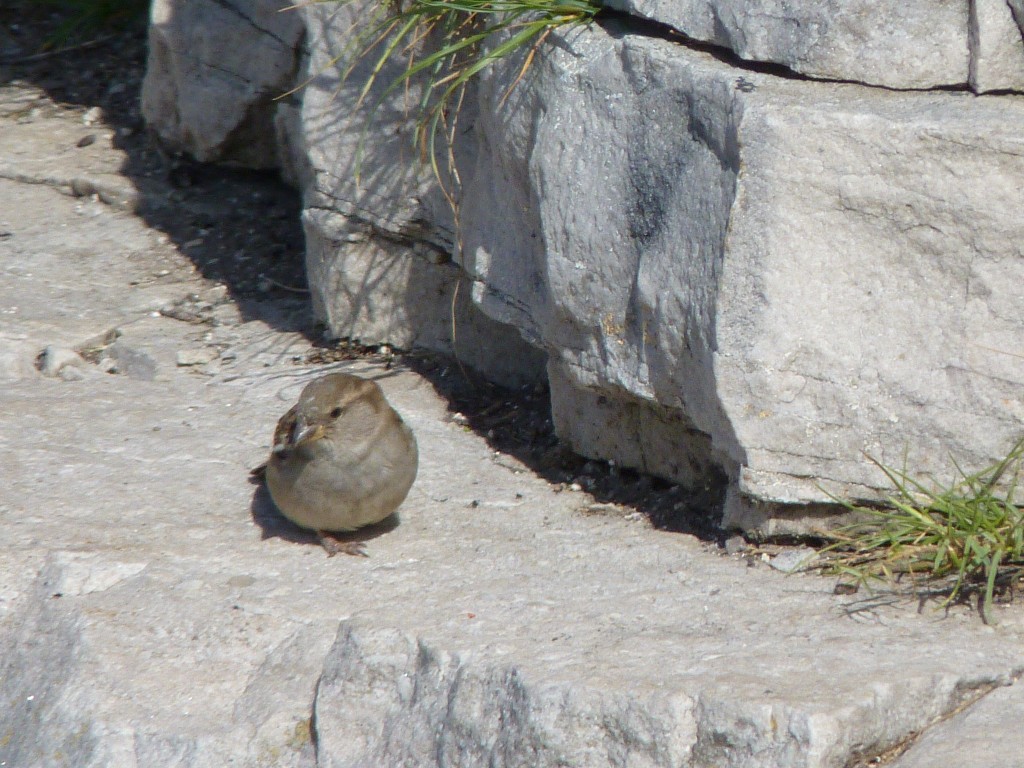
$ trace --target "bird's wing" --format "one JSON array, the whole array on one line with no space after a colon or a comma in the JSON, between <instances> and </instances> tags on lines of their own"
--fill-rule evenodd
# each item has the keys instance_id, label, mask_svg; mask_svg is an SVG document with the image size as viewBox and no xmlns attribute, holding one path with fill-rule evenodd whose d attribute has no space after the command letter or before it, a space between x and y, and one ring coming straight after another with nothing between
<instances>
[{"instance_id":1,"label":"bird's wing","mask_svg":"<svg viewBox=\"0 0 1024 768\"><path fill-rule=\"evenodd\" d=\"M297 406L294 406L281 417L277 424L274 435L273 442L273 446L285 445L290 442L296 420Z\"/></svg>"}]
</instances>

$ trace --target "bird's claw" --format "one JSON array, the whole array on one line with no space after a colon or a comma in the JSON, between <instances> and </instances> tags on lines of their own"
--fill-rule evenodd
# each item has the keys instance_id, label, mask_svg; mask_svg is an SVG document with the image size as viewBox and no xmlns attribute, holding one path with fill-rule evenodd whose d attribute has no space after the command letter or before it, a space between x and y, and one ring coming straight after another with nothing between
<instances>
[{"instance_id":1,"label":"bird's claw","mask_svg":"<svg viewBox=\"0 0 1024 768\"><path fill-rule=\"evenodd\" d=\"M339 553L352 556L367 557L366 546L364 541L342 541L330 533L325 531L318 531L317 535L321 545L327 553L328 557L332 557Z\"/></svg>"}]
</instances>

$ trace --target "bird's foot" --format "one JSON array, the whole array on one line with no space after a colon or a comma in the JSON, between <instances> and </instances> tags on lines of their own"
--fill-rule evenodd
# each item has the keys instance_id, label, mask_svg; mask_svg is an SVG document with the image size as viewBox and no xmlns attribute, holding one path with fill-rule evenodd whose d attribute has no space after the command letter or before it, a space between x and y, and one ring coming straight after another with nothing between
<instances>
[{"instance_id":1,"label":"bird's foot","mask_svg":"<svg viewBox=\"0 0 1024 768\"><path fill-rule=\"evenodd\" d=\"M361 540L349 541L341 540L329 532L320 530L316 532L318 539L321 545L327 553L328 557L332 557L339 553L353 556L368 557L365 542Z\"/></svg>"}]
</instances>

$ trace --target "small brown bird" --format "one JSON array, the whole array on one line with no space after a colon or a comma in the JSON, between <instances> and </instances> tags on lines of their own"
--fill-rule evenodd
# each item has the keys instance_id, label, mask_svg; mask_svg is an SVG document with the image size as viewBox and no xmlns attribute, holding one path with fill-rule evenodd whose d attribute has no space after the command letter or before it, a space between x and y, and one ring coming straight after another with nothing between
<instances>
[{"instance_id":1,"label":"small brown bird","mask_svg":"<svg viewBox=\"0 0 1024 768\"><path fill-rule=\"evenodd\" d=\"M329 556L341 552L364 555L361 541L347 547L329 535L333 532L347 532L380 522L392 514L406 498L418 470L418 449L414 434L388 402L377 383L349 374L333 373L311 382L302 390L298 402L278 422L265 475L271 497L284 516L301 527L316 531Z\"/></svg>"}]
</instances>

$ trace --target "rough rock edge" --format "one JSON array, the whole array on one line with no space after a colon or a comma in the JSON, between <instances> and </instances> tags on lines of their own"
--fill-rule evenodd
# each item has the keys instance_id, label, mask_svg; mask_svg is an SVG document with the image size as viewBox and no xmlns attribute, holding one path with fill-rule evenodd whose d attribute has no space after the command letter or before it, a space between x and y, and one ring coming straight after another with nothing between
<instances>
[{"instance_id":1,"label":"rough rock edge","mask_svg":"<svg viewBox=\"0 0 1024 768\"><path fill-rule=\"evenodd\" d=\"M891 690L877 695L893 699L865 712L858 703L832 713L746 701L728 693L692 697L683 692L631 692L578 681L542 681L513 664L503 664L442 649L426 639L396 630L371 628L352 620L342 622L318 683L314 703L318 760L327 765L395 764L481 766L526 765L543 768L565 765L626 766L639 759L644 765L713 768L747 768L753 766L837 766L870 761L875 755L901 753L929 728L972 706L997 687L1014 684L1019 671L995 679L973 680L934 679L920 694L917 720L899 732L890 731L885 711L907 697ZM426 754L434 758L425 764L418 760Z\"/></svg>"}]
</instances>

